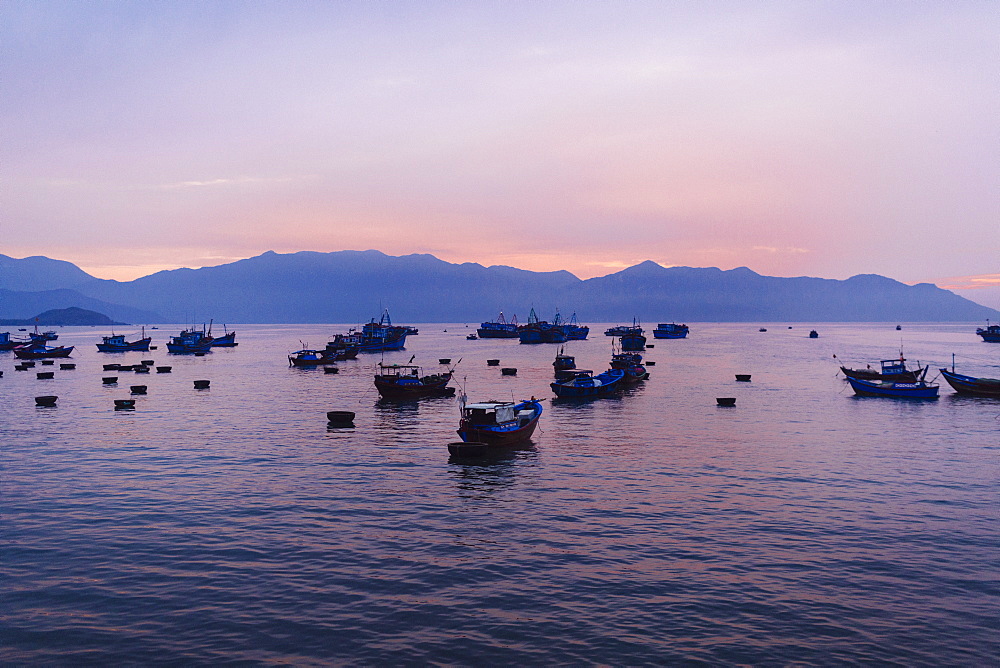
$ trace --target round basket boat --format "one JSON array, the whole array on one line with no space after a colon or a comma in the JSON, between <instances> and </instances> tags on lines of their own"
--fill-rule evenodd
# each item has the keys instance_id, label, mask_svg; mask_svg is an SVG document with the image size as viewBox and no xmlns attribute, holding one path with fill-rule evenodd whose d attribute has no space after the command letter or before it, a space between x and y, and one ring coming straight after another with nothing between
<instances>
[{"instance_id":1,"label":"round basket boat","mask_svg":"<svg viewBox=\"0 0 1000 668\"><path fill-rule=\"evenodd\" d=\"M327 411L327 418L330 426L353 426L353 424L355 413L350 411Z\"/></svg>"},{"instance_id":2,"label":"round basket boat","mask_svg":"<svg viewBox=\"0 0 1000 668\"><path fill-rule=\"evenodd\" d=\"M210 385L210 380L194 380L193 383L195 389L208 389Z\"/></svg>"},{"instance_id":3,"label":"round basket boat","mask_svg":"<svg viewBox=\"0 0 1000 668\"><path fill-rule=\"evenodd\" d=\"M104 364L103 366L103 370L108 371L114 370L118 370L119 369L121 365L116 363L112 364Z\"/></svg>"},{"instance_id":4,"label":"round basket boat","mask_svg":"<svg viewBox=\"0 0 1000 668\"><path fill-rule=\"evenodd\" d=\"M717 404L720 406L730 407L735 406L736 402L736 397L721 397L717 399Z\"/></svg>"},{"instance_id":5,"label":"round basket boat","mask_svg":"<svg viewBox=\"0 0 1000 668\"><path fill-rule=\"evenodd\" d=\"M501 368L502 375L507 376L513 376L517 375L517 368Z\"/></svg>"},{"instance_id":6,"label":"round basket boat","mask_svg":"<svg viewBox=\"0 0 1000 668\"><path fill-rule=\"evenodd\" d=\"M486 455L491 446L483 442L461 442L452 442L448 444L448 448L450 455L458 457L476 457Z\"/></svg>"},{"instance_id":7,"label":"round basket boat","mask_svg":"<svg viewBox=\"0 0 1000 668\"><path fill-rule=\"evenodd\" d=\"M499 366L501 360L497 359L488 359L487 361L487 365L490 366Z\"/></svg>"},{"instance_id":8,"label":"round basket boat","mask_svg":"<svg viewBox=\"0 0 1000 668\"><path fill-rule=\"evenodd\" d=\"M147 394L147 385L136 385L134 386L130 386L130 392L133 394Z\"/></svg>"},{"instance_id":9,"label":"round basket boat","mask_svg":"<svg viewBox=\"0 0 1000 668\"><path fill-rule=\"evenodd\" d=\"M49 395L45 396L39 396L35 397L35 401L37 406L55 406L58 397L53 395Z\"/></svg>"},{"instance_id":10,"label":"round basket boat","mask_svg":"<svg viewBox=\"0 0 1000 668\"><path fill-rule=\"evenodd\" d=\"M751 382L751 374L735 374L736 381L741 382Z\"/></svg>"},{"instance_id":11,"label":"round basket boat","mask_svg":"<svg viewBox=\"0 0 1000 668\"><path fill-rule=\"evenodd\" d=\"M75 363L61 363L58 367L62 370L73 370L77 367Z\"/></svg>"},{"instance_id":12,"label":"round basket boat","mask_svg":"<svg viewBox=\"0 0 1000 668\"><path fill-rule=\"evenodd\" d=\"M114 399L115 410L121 410L134 409L135 405L135 399Z\"/></svg>"},{"instance_id":13,"label":"round basket boat","mask_svg":"<svg viewBox=\"0 0 1000 668\"><path fill-rule=\"evenodd\" d=\"M170 373L172 368L171 366L157 366L156 368L156 372L159 373Z\"/></svg>"},{"instance_id":14,"label":"round basket boat","mask_svg":"<svg viewBox=\"0 0 1000 668\"><path fill-rule=\"evenodd\" d=\"M108 384L116 384L119 378L115 377L103 377L102 379L102 383L107 385Z\"/></svg>"},{"instance_id":15,"label":"round basket boat","mask_svg":"<svg viewBox=\"0 0 1000 668\"><path fill-rule=\"evenodd\" d=\"M54 379L54 372L36 372L37 379Z\"/></svg>"}]
</instances>

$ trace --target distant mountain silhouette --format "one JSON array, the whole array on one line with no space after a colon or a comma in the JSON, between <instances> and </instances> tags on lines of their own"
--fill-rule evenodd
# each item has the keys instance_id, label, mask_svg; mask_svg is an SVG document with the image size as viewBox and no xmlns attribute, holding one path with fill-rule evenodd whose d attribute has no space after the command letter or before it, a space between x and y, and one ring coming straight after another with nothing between
<instances>
[{"instance_id":1,"label":"distant mountain silhouette","mask_svg":"<svg viewBox=\"0 0 1000 668\"><path fill-rule=\"evenodd\" d=\"M58 278L71 282L81 299L99 300L104 307L79 303L57 305L90 308L130 322L199 322L214 318L217 323L362 323L388 308L395 322L477 322L493 318L502 309L509 319L516 312L524 322L532 306L543 319L551 319L558 308L565 318L576 311L582 322L630 322L634 316L645 323L714 321L809 322L838 321L980 321L1000 318L1000 313L927 283L911 286L878 275L859 275L846 280L766 277L744 267L725 271L716 268L664 267L648 261L607 276L582 281L567 271L534 272L503 266L486 267L474 263L452 264L424 254L394 257L372 250L364 251L267 253L221 266L163 271L127 283L95 279L68 263L58 263ZM24 291L36 287L27 276L35 276L48 258L13 259L0 256L3 283ZM0 315L15 315L5 305L9 297L0 290ZM127 309L159 312L159 317L137 317ZM22 278L17 275L17 262L29 262Z\"/></svg>"},{"instance_id":2,"label":"distant mountain silhouette","mask_svg":"<svg viewBox=\"0 0 1000 668\"><path fill-rule=\"evenodd\" d=\"M113 304L85 296L76 290L60 289L31 292L0 289L0 317L8 319L28 319L43 311L73 307L86 309L110 316L114 320L137 323L163 322L163 316L145 309ZM98 279L91 278L93 283L101 283Z\"/></svg>"},{"instance_id":3,"label":"distant mountain silhouette","mask_svg":"<svg viewBox=\"0 0 1000 668\"><path fill-rule=\"evenodd\" d=\"M0 326L36 325L41 326L100 326L125 325L129 323L114 321L106 315L94 311L73 307L63 309L55 309L43 312L32 318L19 320L7 319L0 320Z\"/></svg>"},{"instance_id":4,"label":"distant mountain silhouette","mask_svg":"<svg viewBox=\"0 0 1000 668\"><path fill-rule=\"evenodd\" d=\"M70 262L39 256L17 259L0 254L0 289L19 291L33 290L38 291L61 289L72 289L84 284L100 280L83 271Z\"/></svg>"}]
</instances>

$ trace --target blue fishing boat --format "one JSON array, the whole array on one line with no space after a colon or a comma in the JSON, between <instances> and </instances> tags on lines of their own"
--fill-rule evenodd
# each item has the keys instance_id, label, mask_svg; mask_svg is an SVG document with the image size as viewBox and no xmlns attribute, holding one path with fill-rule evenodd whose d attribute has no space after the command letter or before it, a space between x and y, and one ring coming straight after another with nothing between
<instances>
[{"instance_id":1,"label":"blue fishing boat","mask_svg":"<svg viewBox=\"0 0 1000 668\"><path fill-rule=\"evenodd\" d=\"M616 326L609 328L605 331L605 336L619 337L629 332L629 330L633 327L621 325L623 326Z\"/></svg>"},{"instance_id":2,"label":"blue fishing boat","mask_svg":"<svg viewBox=\"0 0 1000 668\"><path fill-rule=\"evenodd\" d=\"M619 389L622 385L625 373L622 369L610 369L594 377L591 371L583 370L577 370L573 377L563 382L554 382L549 385L557 397L583 398L593 398L607 395Z\"/></svg>"},{"instance_id":3,"label":"blue fishing boat","mask_svg":"<svg viewBox=\"0 0 1000 668\"><path fill-rule=\"evenodd\" d=\"M589 334L589 326L581 325L578 322L576 313L574 312L569 320L564 327L566 334L568 340L586 340Z\"/></svg>"},{"instance_id":4,"label":"blue fishing boat","mask_svg":"<svg viewBox=\"0 0 1000 668\"><path fill-rule=\"evenodd\" d=\"M334 340L327 343L324 351L327 356L334 361L341 361L355 359L360 351L359 345L348 342L343 334L336 334Z\"/></svg>"},{"instance_id":5,"label":"blue fishing boat","mask_svg":"<svg viewBox=\"0 0 1000 668\"><path fill-rule=\"evenodd\" d=\"M680 339L685 338L689 332L689 328L686 324L666 323L659 323L653 333L654 338L659 339Z\"/></svg>"},{"instance_id":6,"label":"blue fishing boat","mask_svg":"<svg viewBox=\"0 0 1000 668\"><path fill-rule=\"evenodd\" d=\"M632 327L627 328L619 335L620 347L621 351L640 351L645 350L647 338L644 335L644 331L638 324L637 320L634 319Z\"/></svg>"},{"instance_id":7,"label":"blue fishing boat","mask_svg":"<svg viewBox=\"0 0 1000 668\"><path fill-rule=\"evenodd\" d=\"M977 328L976 333L982 337L985 342L995 342L1000 343L1000 325L994 324L991 325L988 319L986 328Z\"/></svg>"},{"instance_id":8,"label":"blue fishing boat","mask_svg":"<svg viewBox=\"0 0 1000 668\"><path fill-rule=\"evenodd\" d=\"M463 441L469 443L482 443L492 447L514 446L522 444L530 439L543 412L542 404L534 398L516 403L493 400L475 403L467 403L464 394L461 398L461 416L458 434Z\"/></svg>"},{"instance_id":9,"label":"blue fishing boat","mask_svg":"<svg viewBox=\"0 0 1000 668\"><path fill-rule=\"evenodd\" d=\"M100 352L111 353L116 352L139 351L148 351L151 341L151 337L145 337L143 329L140 335L141 338L131 342L127 341L125 335L114 335L102 337L102 343L95 344Z\"/></svg>"},{"instance_id":10,"label":"blue fishing boat","mask_svg":"<svg viewBox=\"0 0 1000 668\"><path fill-rule=\"evenodd\" d=\"M858 378L847 377L856 395L862 396L870 396L911 399L934 399L938 398L939 385L922 381L907 383L887 381L866 380Z\"/></svg>"},{"instance_id":11,"label":"blue fishing boat","mask_svg":"<svg viewBox=\"0 0 1000 668\"><path fill-rule=\"evenodd\" d=\"M508 323L502 311L494 322L482 322L477 331L479 338L519 338L516 314Z\"/></svg>"},{"instance_id":12,"label":"blue fishing boat","mask_svg":"<svg viewBox=\"0 0 1000 668\"><path fill-rule=\"evenodd\" d=\"M17 347L30 344L30 340L26 339L19 339L11 338L10 332L0 332L0 351L12 351Z\"/></svg>"},{"instance_id":13,"label":"blue fishing boat","mask_svg":"<svg viewBox=\"0 0 1000 668\"><path fill-rule=\"evenodd\" d=\"M929 367L927 366L910 369L905 364L906 360L901 351L900 358L891 360L881 360L881 370L872 369L870 365L865 369L853 369L843 366L839 367L845 376L867 380L887 381L908 383L920 381L926 374Z\"/></svg>"},{"instance_id":14,"label":"blue fishing boat","mask_svg":"<svg viewBox=\"0 0 1000 668\"><path fill-rule=\"evenodd\" d=\"M641 354L634 352L622 352L620 353L613 353L611 361L611 369L618 369L624 372L623 382L628 383L634 383L648 379L649 373L643 365L643 359Z\"/></svg>"},{"instance_id":15,"label":"blue fishing boat","mask_svg":"<svg viewBox=\"0 0 1000 668\"><path fill-rule=\"evenodd\" d=\"M212 346L212 339L207 334L204 329L198 330L193 328L189 330L183 330L179 335L171 337L166 344L169 353L178 354L193 354L209 352Z\"/></svg>"},{"instance_id":16,"label":"blue fishing boat","mask_svg":"<svg viewBox=\"0 0 1000 668\"><path fill-rule=\"evenodd\" d=\"M211 339L211 343L212 347L235 347L239 345L235 340L236 332L228 332L228 328L224 325L225 335L218 337L211 337L211 326L207 334Z\"/></svg>"},{"instance_id":17,"label":"blue fishing boat","mask_svg":"<svg viewBox=\"0 0 1000 668\"><path fill-rule=\"evenodd\" d=\"M954 368L950 371L945 368L940 368L941 374L957 393L962 395L1000 399L1000 379L980 377L973 377L955 373Z\"/></svg>"},{"instance_id":18,"label":"blue fishing boat","mask_svg":"<svg viewBox=\"0 0 1000 668\"><path fill-rule=\"evenodd\" d=\"M525 344L550 343L564 343L567 339L565 328L562 324L549 323L548 321L539 321L533 307L529 315L528 324L518 327L518 332L520 343ZM557 312L556 318L562 321Z\"/></svg>"},{"instance_id":19,"label":"blue fishing boat","mask_svg":"<svg viewBox=\"0 0 1000 668\"><path fill-rule=\"evenodd\" d=\"M36 325L33 332L29 332L28 336L32 343L39 343L43 344L49 341L54 341L58 339L57 333L53 330L42 332L38 332L38 326Z\"/></svg>"},{"instance_id":20,"label":"blue fishing boat","mask_svg":"<svg viewBox=\"0 0 1000 668\"><path fill-rule=\"evenodd\" d=\"M378 352L404 349L406 336L410 333L411 327L392 325L388 310L385 310L377 323L374 318L368 323L364 324L360 332L352 330L347 334L339 336L340 342L347 346L355 347L361 352Z\"/></svg>"}]
</instances>

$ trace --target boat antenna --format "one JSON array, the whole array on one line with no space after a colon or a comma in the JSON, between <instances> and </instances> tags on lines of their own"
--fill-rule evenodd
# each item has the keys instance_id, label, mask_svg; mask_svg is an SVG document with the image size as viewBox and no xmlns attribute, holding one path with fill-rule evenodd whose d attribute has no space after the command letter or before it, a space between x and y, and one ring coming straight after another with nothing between
<instances>
[{"instance_id":1,"label":"boat antenna","mask_svg":"<svg viewBox=\"0 0 1000 668\"><path fill-rule=\"evenodd\" d=\"M955 353L952 353L952 373L955 373Z\"/></svg>"},{"instance_id":2,"label":"boat antenna","mask_svg":"<svg viewBox=\"0 0 1000 668\"><path fill-rule=\"evenodd\" d=\"M408 362L408 364L412 363L415 358L415 353L414 356L413 354Z\"/></svg>"}]
</instances>

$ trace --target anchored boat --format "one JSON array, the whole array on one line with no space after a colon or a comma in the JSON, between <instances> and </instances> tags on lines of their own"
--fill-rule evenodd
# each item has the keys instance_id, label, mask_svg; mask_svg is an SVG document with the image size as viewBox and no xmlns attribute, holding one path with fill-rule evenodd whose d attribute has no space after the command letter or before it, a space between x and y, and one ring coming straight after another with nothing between
<instances>
[{"instance_id":1,"label":"anchored boat","mask_svg":"<svg viewBox=\"0 0 1000 668\"><path fill-rule=\"evenodd\" d=\"M856 395L912 399L934 399L938 398L939 385L922 381L904 383L900 382L869 380L847 377Z\"/></svg>"},{"instance_id":2,"label":"anchored boat","mask_svg":"<svg viewBox=\"0 0 1000 668\"><path fill-rule=\"evenodd\" d=\"M654 338L659 339L677 339L686 338L690 328L685 324L667 323L659 323L653 333Z\"/></svg>"},{"instance_id":3,"label":"anchored boat","mask_svg":"<svg viewBox=\"0 0 1000 668\"><path fill-rule=\"evenodd\" d=\"M593 398L610 394L622 386L625 373L622 369L610 369L595 376L588 370L577 370L571 379L561 382L554 382L549 385L557 397L583 398Z\"/></svg>"},{"instance_id":4,"label":"anchored boat","mask_svg":"<svg viewBox=\"0 0 1000 668\"><path fill-rule=\"evenodd\" d=\"M466 403L463 395L461 407L461 418L458 433L463 442L473 442L484 443L491 447L521 445L530 439L536 427L543 410L541 403L533 397L529 400L516 403L492 400L475 403Z\"/></svg>"},{"instance_id":5,"label":"anchored boat","mask_svg":"<svg viewBox=\"0 0 1000 668\"><path fill-rule=\"evenodd\" d=\"M374 378L375 386L382 398L400 400L450 396L455 395L455 388L446 386L452 380L453 373L451 369L443 373L422 375L420 367L412 364L387 364L379 363L377 372Z\"/></svg>"},{"instance_id":6,"label":"anchored boat","mask_svg":"<svg viewBox=\"0 0 1000 668\"><path fill-rule=\"evenodd\" d=\"M942 367L940 371L942 375L957 393L962 395L993 398L1000 398L1000 379L987 378L981 377L974 377L958 374Z\"/></svg>"}]
</instances>

